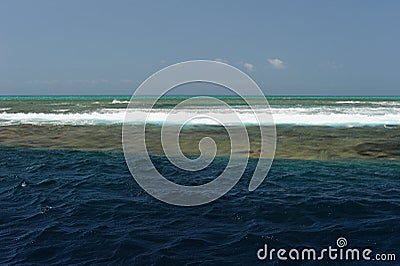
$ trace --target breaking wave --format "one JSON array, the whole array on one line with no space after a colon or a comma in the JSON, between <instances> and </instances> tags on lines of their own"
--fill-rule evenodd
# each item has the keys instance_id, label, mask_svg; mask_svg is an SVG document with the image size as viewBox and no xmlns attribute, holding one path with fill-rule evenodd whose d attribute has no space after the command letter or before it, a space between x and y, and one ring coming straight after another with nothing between
<instances>
[{"instance_id":1,"label":"breaking wave","mask_svg":"<svg viewBox=\"0 0 400 266\"><path fill-rule=\"evenodd\" d=\"M400 125L400 108L378 107L353 107L315 106L313 107L271 107L275 124L280 125L326 126L333 126L344 127L394 125ZM17 113L4 112L0 113L0 125L35 124L84 125L111 124L122 124L126 111L124 108L106 108L93 111L89 111L77 113L67 112L65 110L48 113L37 113L33 112L25 113L21 112ZM196 125L218 125L215 121L207 117L217 112L224 114L225 118L224 123L234 125L235 120L232 113L223 108L208 108L185 108L175 112L168 122L175 124L180 124L184 123L188 113L198 115L197 119L192 120L187 124ZM172 109L154 109L147 118L147 123L159 124L163 123ZM243 108L235 108L242 122L248 125L257 125L258 123L256 118L249 109ZM149 109L131 109L132 114L131 118L128 122L135 124L139 124L144 123Z\"/></svg>"}]
</instances>

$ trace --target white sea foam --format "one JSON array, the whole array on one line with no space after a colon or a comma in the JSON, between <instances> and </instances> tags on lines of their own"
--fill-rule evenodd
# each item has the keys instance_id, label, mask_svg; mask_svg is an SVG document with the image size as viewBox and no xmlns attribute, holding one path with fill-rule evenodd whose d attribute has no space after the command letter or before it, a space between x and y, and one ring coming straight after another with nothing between
<instances>
[{"instance_id":1,"label":"white sea foam","mask_svg":"<svg viewBox=\"0 0 400 266\"><path fill-rule=\"evenodd\" d=\"M359 104L364 103L368 103L370 102L361 101L357 101L348 100L344 101L337 101L334 103L339 104Z\"/></svg>"},{"instance_id":2,"label":"white sea foam","mask_svg":"<svg viewBox=\"0 0 400 266\"><path fill-rule=\"evenodd\" d=\"M348 100L345 100L341 101L337 101L334 103L339 104L343 104L348 105L346 104L359 105L357 104L370 105L387 106L400 106L400 102L398 101L358 101Z\"/></svg>"},{"instance_id":3,"label":"white sea foam","mask_svg":"<svg viewBox=\"0 0 400 266\"><path fill-rule=\"evenodd\" d=\"M400 106L400 102L396 101L382 101L378 102L372 102L370 103L376 105L389 106Z\"/></svg>"},{"instance_id":4,"label":"white sea foam","mask_svg":"<svg viewBox=\"0 0 400 266\"><path fill-rule=\"evenodd\" d=\"M129 102L129 100L121 100L123 101L115 99L110 103L113 104L128 104Z\"/></svg>"},{"instance_id":5,"label":"white sea foam","mask_svg":"<svg viewBox=\"0 0 400 266\"><path fill-rule=\"evenodd\" d=\"M363 126L394 125L400 125L400 108L378 107L345 107L341 106L309 107L271 107L272 112L275 124L322 126ZM51 113L10 113L4 112L0 113L0 125L25 124L52 124L75 125L116 124L121 124L125 116L125 109L113 109L109 108L90 112L78 113L59 112ZM218 125L217 121L207 118L207 116L212 116L216 113L223 115L223 122L228 125L237 123L233 111L221 108L204 109L194 108L185 108L180 110L168 119L168 123L181 124L186 121L187 117L193 115L201 115L201 118L192 120L187 124L198 125ZM250 110L242 108L234 108L233 110L237 113L242 122L249 125L253 125L258 124L256 117ZM167 119L170 109L158 109L151 112L147 119L147 122L157 124L163 123ZM144 123L148 110L144 109L132 109L129 123L138 124Z\"/></svg>"}]
</instances>

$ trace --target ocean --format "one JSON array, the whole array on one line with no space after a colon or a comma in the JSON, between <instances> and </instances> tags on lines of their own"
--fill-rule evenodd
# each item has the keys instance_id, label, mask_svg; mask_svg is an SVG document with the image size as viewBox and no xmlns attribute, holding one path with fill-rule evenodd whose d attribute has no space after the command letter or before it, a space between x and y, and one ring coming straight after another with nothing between
<instances>
[{"instance_id":1,"label":"ocean","mask_svg":"<svg viewBox=\"0 0 400 266\"><path fill-rule=\"evenodd\" d=\"M382 266L399 264L400 233L400 97L268 97L277 131L276 157L267 177L256 191L248 192L248 185L258 159L256 121L238 97L219 97L235 110L249 130L251 149L248 165L241 179L227 194L208 204L192 207L173 206L160 201L147 194L136 182L129 172L121 146L121 129L129 96L3 96L0 100L0 265L72 264L77 265L108 264L198 265L300 264L304 265L377 264L376 260L367 262L324 259L320 261L305 260L301 261L272 259L260 260L256 253L266 244L273 249L312 248L320 250L329 246L336 247L338 238L346 238L348 248L372 249L372 258L377 254L395 254L397 260L381 262ZM229 147L224 130L211 120L203 119L191 122L182 133L182 148L187 156L198 156L197 140L206 135L213 136L221 151L209 167L196 174L177 169L166 158L157 139L160 127L170 109L187 97L168 96L159 101L149 121L149 148L151 157L158 170L170 180L187 185L198 185L217 177L227 164ZM184 113L196 113L203 109L210 113L228 113L222 107L200 102L197 106L188 106L177 111ZM130 124L139 126L143 124L147 106L145 97L140 100ZM168 126L175 126L182 122L177 115L175 120L170 120Z\"/></svg>"},{"instance_id":2,"label":"ocean","mask_svg":"<svg viewBox=\"0 0 400 266\"><path fill-rule=\"evenodd\" d=\"M274 118L275 125L284 125L325 126L357 126L400 125L399 113L400 107L400 97L341 97L337 96L327 97L306 97L302 96L292 97L280 97L276 96L268 98ZM8 96L2 96L0 100L0 126L20 124L30 124L37 125L46 124L69 125L104 125L119 124L123 121L126 107L131 97L123 96ZM151 123L163 123L166 111L190 96L167 96L158 101L157 107L159 111L153 113L147 120ZM240 97L230 96L231 97L222 96L216 97L223 100L231 106L243 119L246 123L251 124L255 123L248 110L243 108L244 104ZM206 99L201 107L202 102L198 102L198 106L189 106L180 110L182 113L189 112L196 112L196 108L209 108L211 113L227 111L217 106L208 106ZM143 116L146 112L146 97L142 97L138 103L134 123L143 122ZM211 121L200 121L201 124L215 124ZM253 102L257 108L257 97ZM262 104L259 108L265 108Z\"/></svg>"}]
</instances>

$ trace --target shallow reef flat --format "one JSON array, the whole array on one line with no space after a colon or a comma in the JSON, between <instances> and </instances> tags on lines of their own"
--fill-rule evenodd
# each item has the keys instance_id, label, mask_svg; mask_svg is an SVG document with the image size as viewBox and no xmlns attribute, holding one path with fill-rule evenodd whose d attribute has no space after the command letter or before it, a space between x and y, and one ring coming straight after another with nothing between
<instances>
[{"instance_id":1,"label":"shallow reef flat","mask_svg":"<svg viewBox=\"0 0 400 266\"><path fill-rule=\"evenodd\" d=\"M355 127L347 128L315 126L277 126L277 144L275 158L286 159L321 160L366 159L400 160L400 127L387 128L383 127ZM10 147L26 147L39 149L96 150L122 152L121 140L122 132L121 125L101 125L81 126L59 125L17 125L0 127L0 145ZM198 142L206 136L211 137L215 140L218 149L217 156L225 156L230 154L230 142L228 134L224 128L216 126L192 126L182 130L180 137L180 144L184 155L199 155ZM164 155L160 140L160 127L155 125L146 127L146 142L149 153L153 155ZM247 127L250 140L250 157L258 158L260 150L260 135L258 127ZM140 126L135 126L131 129L140 131Z\"/></svg>"}]
</instances>

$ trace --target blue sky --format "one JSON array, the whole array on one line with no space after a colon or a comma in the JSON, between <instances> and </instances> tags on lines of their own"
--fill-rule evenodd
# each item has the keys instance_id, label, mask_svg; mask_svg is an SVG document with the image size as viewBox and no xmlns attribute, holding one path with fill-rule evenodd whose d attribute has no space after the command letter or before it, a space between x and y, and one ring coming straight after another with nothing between
<instances>
[{"instance_id":1,"label":"blue sky","mask_svg":"<svg viewBox=\"0 0 400 266\"><path fill-rule=\"evenodd\" d=\"M400 33L400 2L396 1L77 1L2 1L0 3L0 94L131 94L138 85L154 72L170 64L193 59L217 59L225 61L247 72L268 95L400 95Z\"/></svg>"}]
</instances>

